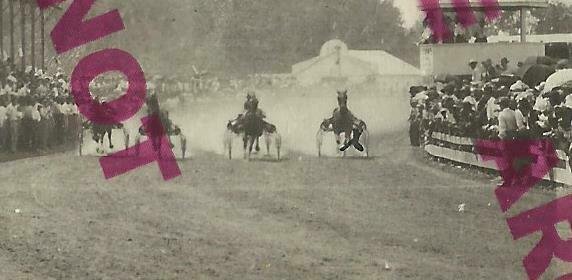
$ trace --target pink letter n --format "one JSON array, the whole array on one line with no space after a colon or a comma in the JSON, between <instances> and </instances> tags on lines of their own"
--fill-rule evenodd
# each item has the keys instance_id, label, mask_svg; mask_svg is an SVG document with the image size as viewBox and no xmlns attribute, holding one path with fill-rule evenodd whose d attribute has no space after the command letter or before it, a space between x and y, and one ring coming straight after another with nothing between
<instances>
[{"instance_id":1,"label":"pink letter n","mask_svg":"<svg viewBox=\"0 0 572 280\"><path fill-rule=\"evenodd\" d=\"M51 35L54 47L58 54L65 52L77 47L106 36L112 33L123 30L125 27L118 11L114 10L102 15L84 21L84 18L88 13L95 1L96 0L74 0L70 5L68 9L53 28ZM63 0L36 0L40 8L44 9L50 6L63 2Z\"/></svg>"},{"instance_id":2,"label":"pink letter n","mask_svg":"<svg viewBox=\"0 0 572 280\"><path fill-rule=\"evenodd\" d=\"M142 121L148 139L145 141L125 150L107 156L100 159L100 164L103 170L106 179L108 179L121 175L130 171L151 163L157 161L159 168L164 180L169 180L182 175L170 146L170 142L157 115L143 118Z\"/></svg>"}]
</instances>

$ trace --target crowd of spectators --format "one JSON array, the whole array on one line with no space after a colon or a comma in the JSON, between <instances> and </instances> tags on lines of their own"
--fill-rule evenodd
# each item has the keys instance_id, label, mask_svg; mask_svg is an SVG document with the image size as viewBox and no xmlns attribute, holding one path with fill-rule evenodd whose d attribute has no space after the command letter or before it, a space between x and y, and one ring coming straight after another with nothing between
<instances>
[{"instance_id":1,"label":"crowd of spectators","mask_svg":"<svg viewBox=\"0 0 572 280\"><path fill-rule=\"evenodd\" d=\"M79 118L77 109L69 93L68 84L68 78L60 68L55 74L45 73L41 70L28 67L23 71L16 69L15 65L8 60L0 62L0 153L7 152L11 153L33 151L42 151L62 145L73 143L77 139L76 135L81 124Z\"/></svg>"},{"instance_id":2,"label":"crowd of spectators","mask_svg":"<svg viewBox=\"0 0 572 280\"><path fill-rule=\"evenodd\" d=\"M438 82L430 86L415 86L410 88L411 99L410 132L412 146L418 146L430 141L432 132L442 132L450 135L484 139L494 139L551 138L558 149L570 153L570 145L572 141L572 86L565 85L545 90L545 82L531 88L517 77L507 75L489 76L484 73L480 80L474 76L470 79L460 80L454 80L444 83Z\"/></svg>"},{"instance_id":3,"label":"crowd of spectators","mask_svg":"<svg viewBox=\"0 0 572 280\"><path fill-rule=\"evenodd\" d=\"M423 22L424 29L419 44L428 44L443 43L447 44L454 43L488 43L488 32L486 26L487 24L485 18L480 14L476 23L470 27L464 27L462 23L453 15L444 15L444 23L448 28L449 34L443 34L446 35L443 41L439 41L430 27L430 19L426 18Z\"/></svg>"}]
</instances>

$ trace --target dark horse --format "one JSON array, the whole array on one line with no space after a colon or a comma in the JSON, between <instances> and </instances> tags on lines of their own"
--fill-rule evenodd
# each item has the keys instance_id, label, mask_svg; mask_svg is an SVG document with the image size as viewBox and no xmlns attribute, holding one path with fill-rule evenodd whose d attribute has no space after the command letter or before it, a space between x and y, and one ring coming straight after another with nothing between
<instances>
[{"instance_id":1,"label":"dark horse","mask_svg":"<svg viewBox=\"0 0 572 280\"><path fill-rule=\"evenodd\" d=\"M90 129L92 133L92 138L97 144L102 146L104 143L105 136L107 135L110 149L113 149L114 147L112 143L112 130L116 128L122 128L122 124L110 125L105 125L86 122L85 121L83 125L84 129ZM97 151L100 152L99 148L98 146Z\"/></svg>"},{"instance_id":2,"label":"dark horse","mask_svg":"<svg viewBox=\"0 0 572 280\"><path fill-rule=\"evenodd\" d=\"M347 90L343 91L338 91L338 107L333 112L332 117L323 121L320 126L320 130L324 132L333 131L335 135L337 144L342 146L342 139L341 134L344 133L344 139L343 146L340 147L340 151L344 151L352 145L359 151L364 151L364 147L358 141L363 132L367 129L365 122L355 117L347 107L347 102L348 98L347 94Z\"/></svg>"},{"instance_id":3,"label":"dark horse","mask_svg":"<svg viewBox=\"0 0 572 280\"><path fill-rule=\"evenodd\" d=\"M255 141L257 152L260 148L259 147L258 140L264 133L271 134L276 132L276 126L265 121L262 113L258 109L257 102L252 104L244 114L239 115L239 117L234 120L228 122L227 129L236 134L243 134L243 138L244 158L250 158ZM269 154L269 143L267 138L267 154Z\"/></svg>"}]
</instances>

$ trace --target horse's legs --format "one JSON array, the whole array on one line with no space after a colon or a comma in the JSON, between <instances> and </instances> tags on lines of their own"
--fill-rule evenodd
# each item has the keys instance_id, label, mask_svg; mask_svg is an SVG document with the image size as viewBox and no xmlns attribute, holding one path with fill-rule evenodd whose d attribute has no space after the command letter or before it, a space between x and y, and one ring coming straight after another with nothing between
<instances>
[{"instance_id":1,"label":"horse's legs","mask_svg":"<svg viewBox=\"0 0 572 280\"><path fill-rule=\"evenodd\" d=\"M271 140L270 135L269 133L265 133L264 135L265 139L267 154L268 155L270 155L270 150Z\"/></svg>"},{"instance_id":2,"label":"horse's legs","mask_svg":"<svg viewBox=\"0 0 572 280\"><path fill-rule=\"evenodd\" d=\"M115 148L114 147L112 143L112 130L110 127L107 131L108 138L109 144L109 148L111 149ZM102 138L103 140L103 137Z\"/></svg>"},{"instance_id":3,"label":"horse's legs","mask_svg":"<svg viewBox=\"0 0 572 280\"><path fill-rule=\"evenodd\" d=\"M253 137L255 136L252 136L248 137L248 158L249 160L253 149L254 143L259 138Z\"/></svg>"},{"instance_id":4,"label":"horse's legs","mask_svg":"<svg viewBox=\"0 0 572 280\"><path fill-rule=\"evenodd\" d=\"M244 159L248 158L247 157L247 150L248 142L248 138L245 133L245 135L243 137L243 145L244 155Z\"/></svg>"},{"instance_id":5,"label":"horse's legs","mask_svg":"<svg viewBox=\"0 0 572 280\"><path fill-rule=\"evenodd\" d=\"M259 138L261 137L256 137L256 144L255 151L258 152L260 151L259 142Z\"/></svg>"}]
</instances>

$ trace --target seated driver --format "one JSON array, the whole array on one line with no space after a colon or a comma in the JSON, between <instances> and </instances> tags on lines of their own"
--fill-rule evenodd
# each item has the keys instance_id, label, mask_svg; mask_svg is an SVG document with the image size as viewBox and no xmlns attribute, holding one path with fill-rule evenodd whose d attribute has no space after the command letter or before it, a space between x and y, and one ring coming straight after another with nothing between
<instances>
[{"instance_id":1,"label":"seated driver","mask_svg":"<svg viewBox=\"0 0 572 280\"><path fill-rule=\"evenodd\" d=\"M259 102L254 92L249 92L247 95L246 100L244 104L244 111L242 115L245 115L246 113L254 111L256 115L263 119L267 117L266 116L264 112L260 109L258 107Z\"/></svg>"}]
</instances>

